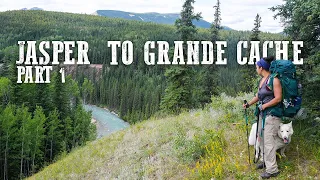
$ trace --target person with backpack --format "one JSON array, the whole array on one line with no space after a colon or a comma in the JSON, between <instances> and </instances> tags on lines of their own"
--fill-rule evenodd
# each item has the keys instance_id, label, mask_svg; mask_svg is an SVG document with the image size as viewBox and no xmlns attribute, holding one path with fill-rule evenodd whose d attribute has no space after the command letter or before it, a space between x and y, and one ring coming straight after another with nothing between
<instances>
[{"instance_id":1,"label":"person with backpack","mask_svg":"<svg viewBox=\"0 0 320 180\"><path fill-rule=\"evenodd\" d=\"M272 75L269 70L272 61L274 61L274 57L269 57L263 58L256 62L256 73L262 77L259 82L258 91L255 97L252 98L248 103L243 105L245 109L256 103L258 103L256 110L256 113L259 113L258 128L258 137L257 139L260 143L260 148L262 151L263 162L257 165L257 169L262 169L266 166L266 171L260 175L264 178L276 177L279 173L278 166L276 160L276 147L277 138L279 138L277 134L278 132L282 117L282 99L283 101L282 92L282 86L280 81L278 77Z\"/></svg>"}]
</instances>

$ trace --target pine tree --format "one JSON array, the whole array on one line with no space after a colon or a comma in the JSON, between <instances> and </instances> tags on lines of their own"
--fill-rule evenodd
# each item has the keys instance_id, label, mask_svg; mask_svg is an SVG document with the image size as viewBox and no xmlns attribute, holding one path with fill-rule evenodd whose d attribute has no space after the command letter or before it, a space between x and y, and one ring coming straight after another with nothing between
<instances>
[{"instance_id":1,"label":"pine tree","mask_svg":"<svg viewBox=\"0 0 320 180\"><path fill-rule=\"evenodd\" d=\"M85 78L81 88L82 90L82 92L84 104L86 103L86 100L89 95L89 98L92 94L94 89L93 83L89 80L86 78Z\"/></svg>"},{"instance_id":2,"label":"pine tree","mask_svg":"<svg viewBox=\"0 0 320 180\"><path fill-rule=\"evenodd\" d=\"M240 82L243 91L248 92L252 92L256 87L251 85L255 84L255 81L257 76L255 72L255 68L251 65L250 65L247 64L242 67L242 76L244 80ZM259 14L257 14L254 21L254 27L252 30L252 34L250 35L250 39L248 44L247 53L248 60L249 60L251 49L250 41L260 41L259 35L261 31L260 30L259 28L261 27L261 18Z\"/></svg>"},{"instance_id":3,"label":"pine tree","mask_svg":"<svg viewBox=\"0 0 320 180\"><path fill-rule=\"evenodd\" d=\"M4 77L0 77L0 108L2 104L2 106L4 106L8 104L10 99L11 86L11 82L8 78Z\"/></svg>"},{"instance_id":4,"label":"pine tree","mask_svg":"<svg viewBox=\"0 0 320 180\"><path fill-rule=\"evenodd\" d=\"M8 105L4 110L0 116L1 120L0 122L0 126L2 131L0 133L0 143L2 148L0 152L1 158L2 160L3 158L3 178L4 180L8 180L10 177L10 172L11 158L14 155L11 155L12 152L14 147L17 146L14 136L16 136L17 129L15 125L17 124L16 120L17 120L15 116L15 106L11 105Z\"/></svg>"},{"instance_id":5,"label":"pine tree","mask_svg":"<svg viewBox=\"0 0 320 180\"><path fill-rule=\"evenodd\" d=\"M215 9L214 18L214 22L212 23L210 28L212 39L211 39L213 43L218 40L218 36L219 30L223 29L222 28L221 23L221 17L220 4L220 0L217 0L217 4L213 7Z\"/></svg>"},{"instance_id":6,"label":"pine tree","mask_svg":"<svg viewBox=\"0 0 320 180\"><path fill-rule=\"evenodd\" d=\"M177 29L178 34L180 34L181 38L181 40L185 41L185 42L189 40L193 40L194 36L195 35L197 31L195 25L193 24L193 20L199 20L202 18L200 13L195 14L194 11L193 3L195 3L195 0L186 0L183 5L183 8L180 14L181 17L180 18L176 20L175 25Z\"/></svg>"},{"instance_id":7,"label":"pine tree","mask_svg":"<svg viewBox=\"0 0 320 180\"><path fill-rule=\"evenodd\" d=\"M217 94L218 94L217 87L217 83L218 79L216 78L217 76L217 69L216 69L214 64L204 66L204 70L200 70L199 74L200 72L199 85L203 88L199 88L198 94L200 103L202 106L207 103L211 102L211 96ZM212 43L215 44L215 42L219 40L219 32L222 28L221 23L221 19L220 0L218 0L216 5L213 7L215 11L214 16L214 20L210 27L211 39ZM216 48L214 48L214 54L216 54Z\"/></svg>"},{"instance_id":8,"label":"pine tree","mask_svg":"<svg viewBox=\"0 0 320 180\"><path fill-rule=\"evenodd\" d=\"M66 78L66 84L65 82L67 93L68 98L70 101L70 107L71 109L75 109L79 103L80 105L81 103L81 99L79 87L77 82L76 81L72 79L71 75L68 75Z\"/></svg>"},{"instance_id":9,"label":"pine tree","mask_svg":"<svg viewBox=\"0 0 320 180\"><path fill-rule=\"evenodd\" d=\"M73 128L73 120L69 117L67 117L63 122L64 126L63 130L64 130L63 136L62 147L62 151L65 152L70 152L73 146L73 133L74 135Z\"/></svg>"},{"instance_id":10,"label":"pine tree","mask_svg":"<svg viewBox=\"0 0 320 180\"><path fill-rule=\"evenodd\" d=\"M53 97L54 107L56 107L59 113L59 119L62 120L66 118L70 113L70 102L68 98L67 89L66 90L67 86L66 85L62 83L61 77L61 73L58 72L60 71L56 71L53 76L53 82L54 88Z\"/></svg>"},{"instance_id":11,"label":"pine tree","mask_svg":"<svg viewBox=\"0 0 320 180\"><path fill-rule=\"evenodd\" d=\"M51 89L49 84L35 84L36 88L37 96L35 96L35 105L41 106L43 109L46 116L48 116L50 111L52 110L52 94Z\"/></svg>"},{"instance_id":12,"label":"pine tree","mask_svg":"<svg viewBox=\"0 0 320 180\"><path fill-rule=\"evenodd\" d=\"M193 71L190 67L184 66L179 66L177 67L172 67L167 69L165 75L167 77L168 85L165 91L165 94L161 102L161 109L165 111L171 112L178 113L183 109L187 109L193 106L195 102L192 102L192 95L193 89L191 80L193 76ZM193 40L197 30L195 26L192 21L195 20L199 20L201 17L201 13L195 14L193 4L196 1L192 0L186 0L183 5L182 10L180 14L180 18L176 20L175 25L177 29L178 34L181 36L181 40L185 42L184 44L188 41ZM184 59L187 59L187 49L185 45L184 48Z\"/></svg>"},{"instance_id":13,"label":"pine tree","mask_svg":"<svg viewBox=\"0 0 320 180\"><path fill-rule=\"evenodd\" d=\"M42 149L44 145L45 131L44 124L46 120L45 114L44 113L42 107L37 106L32 119L32 126L33 130L32 137L31 145L32 143L31 149L31 153L32 173L35 173L40 164L41 161L42 163L43 156L44 154Z\"/></svg>"},{"instance_id":14,"label":"pine tree","mask_svg":"<svg viewBox=\"0 0 320 180\"><path fill-rule=\"evenodd\" d=\"M254 21L254 28L250 31L253 33L251 33L248 45L247 52L247 57L251 56L250 55L250 52L251 48L250 41L260 41L259 35L261 31L259 29L261 26L261 18L259 14L257 14Z\"/></svg>"},{"instance_id":15,"label":"pine tree","mask_svg":"<svg viewBox=\"0 0 320 180\"><path fill-rule=\"evenodd\" d=\"M87 141L89 140L92 126L91 121L91 113L87 112L83 109L82 105L78 105L74 112L73 127L73 136L72 143L73 147L76 147L82 145Z\"/></svg>"},{"instance_id":16,"label":"pine tree","mask_svg":"<svg viewBox=\"0 0 320 180\"><path fill-rule=\"evenodd\" d=\"M47 131L46 142L47 146L46 148L48 152L49 161L51 162L56 155L60 152L62 145L61 141L62 142L63 142L61 128L60 120L58 119L59 115L58 111L56 109L53 111L51 111L48 117L47 124L47 128L46 126Z\"/></svg>"},{"instance_id":17,"label":"pine tree","mask_svg":"<svg viewBox=\"0 0 320 180\"><path fill-rule=\"evenodd\" d=\"M20 143L20 177L21 179L30 172L24 172L24 168L25 169L27 163L25 162L29 161L30 156L30 149L32 145L31 142L32 142L33 128L31 125L31 121L32 117L27 107L23 106L22 107L17 109L16 115L20 125L21 125L19 131Z\"/></svg>"},{"instance_id":18,"label":"pine tree","mask_svg":"<svg viewBox=\"0 0 320 180\"><path fill-rule=\"evenodd\" d=\"M252 34L250 38L251 41L258 41L260 40L259 35L261 31L259 29L261 26L261 18L259 14L257 14L255 18L254 24L254 28L252 30Z\"/></svg>"}]
</instances>

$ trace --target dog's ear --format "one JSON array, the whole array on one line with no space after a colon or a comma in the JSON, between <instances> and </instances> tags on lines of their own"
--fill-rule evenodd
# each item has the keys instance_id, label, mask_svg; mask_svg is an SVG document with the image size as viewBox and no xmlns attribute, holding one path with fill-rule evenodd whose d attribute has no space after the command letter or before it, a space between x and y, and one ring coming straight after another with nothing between
<instances>
[{"instance_id":1,"label":"dog's ear","mask_svg":"<svg viewBox=\"0 0 320 180\"><path fill-rule=\"evenodd\" d=\"M291 126L292 126L292 121L288 124Z\"/></svg>"},{"instance_id":2,"label":"dog's ear","mask_svg":"<svg viewBox=\"0 0 320 180\"><path fill-rule=\"evenodd\" d=\"M284 124L282 123L280 123L279 126L279 128Z\"/></svg>"}]
</instances>

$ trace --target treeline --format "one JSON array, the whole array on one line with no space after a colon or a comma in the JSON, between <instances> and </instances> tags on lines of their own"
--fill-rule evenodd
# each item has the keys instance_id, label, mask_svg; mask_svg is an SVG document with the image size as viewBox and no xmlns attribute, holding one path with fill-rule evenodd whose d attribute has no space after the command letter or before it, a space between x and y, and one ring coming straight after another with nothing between
<instances>
[{"instance_id":1,"label":"treeline","mask_svg":"<svg viewBox=\"0 0 320 180\"><path fill-rule=\"evenodd\" d=\"M51 84L16 84L16 75L14 68L9 70L9 75L6 77L0 77L0 169L0 175L2 179L16 179L26 177L35 173L44 166L54 161L59 154L69 152L75 147L85 144L87 141L95 139L96 135L96 129L95 125L91 124L91 113L84 110L80 97L80 91L77 83L69 75L66 79L66 83L62 85L60 73L56 72L52 74L51 80Z\"/></svg>"},{"instance_id":2,"label":"treeline","mask_svg":"<svg viewBox=\"0 0 320 180\"><path fill-rule=\"evenodd\" d=\"M146 66L144 62L143 46L146 41L151 40L161 40L169 42L170 47L174 47L174 40L181 40L181 36L174 26L119 19L114 19L90 15L85 15L66 13L39 11L11 11L0 13L0 62L5 63L6 68L12 52L18 52L17 41L22 40L35 40L39 42L45 40L86 40L89 44L89 50L88 55L92 64L105 64L102 72L98 78L95 74L84 74L79 69L73 77L81 84L87 76L92 82L94 86L93 93L89 96L88 103L99 104L104 105L118 112L122 118L129 122L135 122L149 117L157 111L160 107L160 103L165 94L165 90L168 84L168 79L165 75L165 71L172 66ZM227 31L219 29L217 40L224 40L228 42L228 47L225 54L228 59L228 65L224 66L198 66L192 67L192 74L190 81L193 87L198 87L198 89L193 88L191 94L192 102L189 108L198 108L209 102L211 95L215 92L226 92L231 95L235 95L239 92L252 90L239 82L247 82L243 78L242 67L237 65L236 56L236 45L239 40L249 40L251 31ZM133 64L126 66L121 63L117 66L110 66L111 56L111 50L107 46L107 41L112 40L131 40L134 44L134 60ZM198 29L191 40L212 40L212 34L210 29ZM281 34L260 33L260 40L281 40L284 38ZM173 48L170 48L170 59L173 53ZM49 54L52 55L52 49L48 49ZM5 67L2 74L6 74ZM77 54L75 50L74 54L76 59ZM118 54L122 54L119 49ZM156 48L153 52L157 52Z\"/></svg>"}]
</instances>

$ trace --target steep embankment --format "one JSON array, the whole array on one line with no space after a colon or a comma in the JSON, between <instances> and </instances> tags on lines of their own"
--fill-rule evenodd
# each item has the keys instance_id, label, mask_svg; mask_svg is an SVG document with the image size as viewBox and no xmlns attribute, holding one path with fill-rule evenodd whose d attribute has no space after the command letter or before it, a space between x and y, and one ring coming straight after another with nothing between
<instances>
[{"instance_id":1,"label":"steep embankment","mask_svg":"<svg viewBox=\"0 0 320 180\"><path fill-rule=\"evenodd\" d=\"M181 179L185 178L198 179L209 179L213 177L219 179L232 179L257 178L262 171L256 171L253 165L249 166L248 162L245 126L241 104L243 97L235 98L223 96L213 99L213 103L203 110L197 110L186 112L176 116L161 118L154 118L134 125L129 128L93 142L76 150L29 179L143 179ZM318 147L309 139L305 139L302 132L307 128L297 119L294 123L295 132L292 142L286 150L287 159L279 156L278 163L281 174L277 179L292 179L319 178L320 154ZM251 158L254 153L251 146ZM249 117L252 118L252 110ZM245 97L249 99L250 95Z\"/></svg>"}]
</instances>

